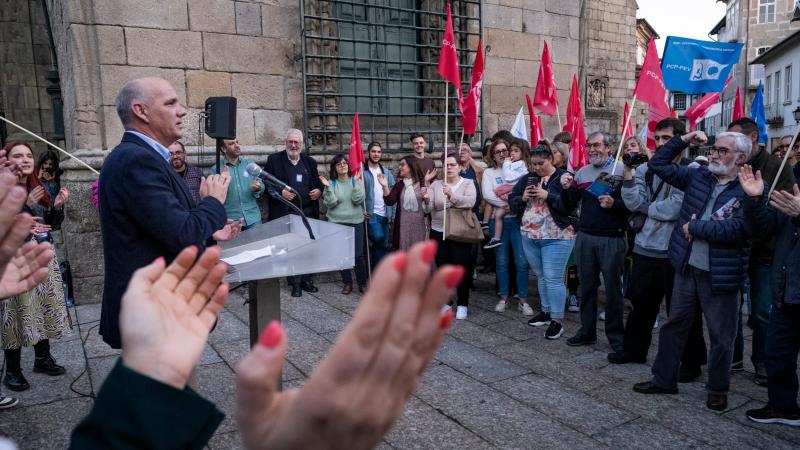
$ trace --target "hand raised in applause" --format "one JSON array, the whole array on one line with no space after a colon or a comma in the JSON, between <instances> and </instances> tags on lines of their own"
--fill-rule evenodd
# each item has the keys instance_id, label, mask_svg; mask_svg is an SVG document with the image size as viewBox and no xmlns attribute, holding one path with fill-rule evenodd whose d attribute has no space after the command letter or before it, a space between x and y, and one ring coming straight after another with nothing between
<instances>
[{"instance_id":1,"label":"hand raised in applause","mask_svg":"<svg viewBox=\"0 0 800 450\"><path fill-rule=\"evenodd\" d=\"M244 446L251 449L296 448L342 448L359 450L375 447L402 411L427 365L440 343L453 317L452 312L442 313L441 309L464 275L464 267L443 265L430 277L430 270L436 250L435 242L429 241L413 246L407 253L399 252L384 258L374 273L374 278L348 326L342 332L328 354L301 388L279 392L277 387L287 349L287 338L280 324L274 321L265 329L259 341L237 367L237 422Z\"/></svg>"},{"instance_id":2,"label":"hand raised in applause","mask_svg":"<svg viewBox=\"0 0 800 450\"><path fill-rule=\"evenodd\" d=\"M195 261L198 251L196 247L188 247L182 251L167 268L162 257L135 272L122 299L122 305L119 319L123 349L122 362L129 368L153 379L179 389L184 389L188 379L197 364L211 329L224 305L228 291L228 284L221 283L226 271L226 264L219 262L220 247L210 247Z\"/></svg>"},{"instance_id":3,"label":"hand raised in applause","mask_svg":"<svg viewBox=\"0 0 800 450\"><path fill-rule=\"evenodd\" d=\"M738 176L741 187L745 194L751 197L759 197L763 194L764 188L764 184L761 173L760 171L753 172L751 165L744 164L740 169Z\"/></svg>"},{"instance_id":4,"label":"hand raised in applause","mask_svg":"<svg viewBox=\"0 0 800 450\"><path fill-rule=\"evenodd\" d=\"M233 240L237 238L241 232L242 227L243 223L243 218L236 221L228 219L225 226L221 229L216 231L212 236L213 239L217 241L228 241Z\"/></svg>"},{"instance_id":5,"label":"hand raised in applause","mask_svg":"<svg viewBox=\"0 0 800 450\"><path fill-rule=\"evenodd\" d=\"M54 205L53 205L55 209L61 209L67 201L69 197L69 193L66 188L62 187L59 191L54 201Z\"/></svg>"},{"instance_id":6,"label":"hand raised in applause","mask_svg":"<svg viewBox=\"0 0 800 450\"><path fill-rule=\"evenodd\" d=\"M326 188L330 188L331 187L331 183L330 182L326 177L322 176L319 177L319 178L322 185L326 187Z\"/></svg>"},{"instance_id":7,"label":"hand raised in applause","mask_svg":"<svg viewBox=\"0 0 800 450\"><path fill-rule=\"evenodd\" d=\"M388 181L385 175L381 173L377 175L377 180L378 182L383 188L388 189Z\"/></svg>"},{"instance_id":8,"label":"hand raised in applause","mask_svg":"<svg viewBox=\"0 0 800 450\"><path fill-rule=\"evenodd\" d=\"M29 241L19 248L14 256L0 273L0 299L8 298L29 291L44 280L48 274L48 265L55 255L49 242L38 243L34 241Z\"/></svg>"},{"instance_id":9,"label":"hand raised in applause","mask_svg":"<svg viewBox=\"0 0 800 450\"><path fill-rule=\"evenodd\" d=\"M33 209L41 201L45 194L45 188L40 185L32 189L28 195L26 203L27 207Z\"/></svg>"},{"instance_id":10,"label":"hand raised in applause","mask_svg":"<svg viewBox=\"0 0 800 450\"><path fill-rule=\"evenodd\" d=\"M777 209L788 216L794 218L800 216L800 189L797 184L793 184L793 192L781 191L774 191L770 200L770 205Z\"/></svg>"},{"instance_id":11,"label":"hand raised in applause","mask_svg":"<svg viewBox=\"0 0 800 450\"><path fill-rule=\"evenodd\" d=\"M425 173L424 178L426 186L428 186L437 178L438 174L438 173L435 169L431 169Z\"/></svg>"},{"instance_id":12,"label":"hand raised in applause","mask_svg":"<svg viewBox=\"0 0 800 450\"><path fill-rule=\"evenodd\" d=\"M201 179L199 191L201 198L211 197L217 199L221 204L225 202L230 182L230 176L226 166L223 170L222 174L213 174Z\"/></svg>"}]
</instances>

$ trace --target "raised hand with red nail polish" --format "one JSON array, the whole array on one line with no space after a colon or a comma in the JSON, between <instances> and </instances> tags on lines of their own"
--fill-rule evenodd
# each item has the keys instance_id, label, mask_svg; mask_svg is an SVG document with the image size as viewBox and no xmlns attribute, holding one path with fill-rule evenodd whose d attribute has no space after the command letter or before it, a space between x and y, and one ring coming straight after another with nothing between
<instances>
[{"instance_id":1,"label":"raised hand with red nail polish","mask_svg":"<svg viewBox=\"0 0 800 450\"><path fill-rule=\"evenodd\" d=\"M270 323L259 342L237 367L237 421L244 446L251 449L294 448L326 448L363 449L375 447L401 412L452 321L452 312L441 313L441 309L464 274L463 268L443 265L430 277L430 267L437 244L430 241L417 244L405 253L396 253L384 259L373 274L372 285L362 300L351 322L340 335L332 349L302 388L279 392L277 384L281 374L288 342L279 323Z\"/></svg>"}]
</instances>

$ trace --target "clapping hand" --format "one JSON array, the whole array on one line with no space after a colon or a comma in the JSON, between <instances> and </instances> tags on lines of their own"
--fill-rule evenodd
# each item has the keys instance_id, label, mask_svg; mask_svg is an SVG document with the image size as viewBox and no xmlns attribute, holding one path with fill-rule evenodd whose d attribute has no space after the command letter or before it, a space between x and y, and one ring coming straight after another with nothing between
<instances>
[{"instance_id":1,"label":"clapping hand","mask_svg":"<svg viewBox=\"0 0 800 450\"><path fill-rule=\"evenodd\" d=\"M377 175L378 184L379 183L382 187L387 188L388 188L388 182L386 176L383 174L381 173Z\"/></svg>"},{"instance_id":2,"label":"clapping hand","mask_svg":"<svg viewBox=\"0 0 800 450\"><path fill-rule=\"evenodd\" d=\"M326 187L326 188L330 188L331 187L331 183L330 182L326 177L322 176L319 177L319 178L322 185Z\"/></svg>"},{"instance_id":3,"label":"clapping hand","mask_svg":"<svg viewBox=\"0 0 800 450\"><path fill-rule=\"evenodd\" d=\"M162 257L135 272L122 299L122 305L119 319L123 349L122 362L129 368L143 375L179 389L184 389L188 379L198 362L210 332L227 298L228 284L221 283L226 271L226 264L219 262L220 247L209 247L195 263L198 251L196 247L188 247L182 251L167 268Z\"/></svg>"},{"instance_id":4,"label":"clapping hand","mask_svg":"<svg viewBox=\"0 0 800 450\"><path fill-rule=\"evenodd\" d=\"M45 188L40 185L32 189L28 195L26 203L28 207L32 209L41 201L44 196L45 192Z\"/></svg>"},{"instance_id":5,"label":"clapping hand","mask_svg":"<svg viewBox=\"0 0 800 450\"><path fill-rule=\"evenodd\" d=\"M615 201L613 197L609 195L602 195L597 197L601 207L605 209L609 209L613 207Z\"/></svg>"},{"instance_id":6,"label":"clapping hand","mask_svg":"<svg viewBox=\"0 0 800 450\"><path fill-rule=\"evenodd\" d=\"M696 219L696 214L692 214L690 221L684 224L682 228L685 237L690 243L693 239L693 237L689 230L689 226L691 221Z\"/></svg>"},{"instance_id":7,"label":"clapping hand","mask_svg":"<svg viewBox=\"0 0 800 450\"><path fill-rule=\"evenodd\" d=\"M429 185L437 178L438 174L436 170L437 169L432 169L428 171L427 171L424 177L426 186L427 185Z\"/></svg>"},{"instance_id":8,"label":"clapping hand","mask_svg":"<svg viewBox=\"0 0 800 450\"><path fill-rule=\"evenodd\" d=\"M237 367L237 420L244 447L252 449L291 448L330 448L363 449L374 448L401 412L442 339L453 317L452 312L442 313L441 309L464 275L464 267L443 265L430 277L430 271L436 250L433 240L414 245L407 253L399 252L384 258L375 272L373 281L350 323L341 334L327 356L301 388L280 392L277 385L282 369L287 348L287 339L280 324L272 321L255 346Z\"/></svg>"},{"instance_id":9,"label":"clapping hand","mask_svg":"<svg viewBox=\"0 0 800 450\"><path fill-rule=\"evenodd\" d=\"M53 205L55 209L61 209L63 206L67 201L69 197L69 194L66 188L61 188L58 193L54 201L54 205Z\"/></svg>"},{"instance_id":10,"label":"clapping hand","mask_svg":"<svg viewBox=\"0 0 800 450\"><path fill-rule=\"evenodd\" d=\"M35 236L51 231L52 228L51 225L40 223L44 219L40 217L34 217L31 224L30 233Z\"/></svg>"},{"instance_id":11,"label":"clapping hand","mask_svg":"<svg viewBox=\"0 0 800 450\"><path fill-rule=\"evenodd\" d=\"M54 253L50 244L46 242L38 243L34 241L29 241L22 246L5 266L5 270L0 271L0 299L8 298L29 291L44 280L48 274L48 265L54 257Z\"/></svg>"},{"instance_id":12,"label":"clapping hand","mask_svg":"<svg viewBox=\"0 0 800 450\"><path fill-rule=\"evenodd\" d=\"M243 223L243 218L235 221L228 219L225 226L221 229L216 231L212 236L212 239L219 241L228 241L233 240L237 238L241 232L242 227Z\"/></svg>"},{"instance_id":13,"label":"clapping hand","mask_svg":"<svg viewBox=\"0 0 800 450\"><path fill-rule=\"evenodd\" d=\"M751 197L759 197L763 194L764 188L764 184L760 170L754 174L751 166L746 164L741 167L738 175L740 184L745 194Z\"/></svg>"},{"instance_id":14,"label":"clapping hand","mask_svg":"<svg viewBox=\"0 0 800 450\"><path fill-rule=\"evenodd\" d=\"M569 189L572 185L574 178L570 173L565 173L561 175L560 182L561 184L563 189Z\"/></svg>"},{"instance_id":15,"label":"clapping hand","mask_svg":"<svg viewBox=\"0 0 800 450\"><path fill-rule=\"evenodd\" d=\"M770 205L788 216L795 218L796 217L800 216L800 189L797 184L793 184L793 193L785 191L774 191L770 200Z\"/></svg>"}]
</instances>

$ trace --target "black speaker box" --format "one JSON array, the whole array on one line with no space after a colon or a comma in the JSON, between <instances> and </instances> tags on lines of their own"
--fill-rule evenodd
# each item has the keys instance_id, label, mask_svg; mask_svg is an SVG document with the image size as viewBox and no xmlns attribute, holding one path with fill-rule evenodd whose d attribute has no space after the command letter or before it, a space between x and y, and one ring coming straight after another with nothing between
<instances>
[{"instance_id":1,"label":"black speaker box","mask_svg":"<svg viewBox=\"0 0 800 450\"><path fill-rule=\"evenodd\" d=\"M236 119L237 99L234 97L209 97L205 103L206 122L205 123L205 132L209 137L217 139L234 139L236 136Z\"/></svg>"}]
</instances>

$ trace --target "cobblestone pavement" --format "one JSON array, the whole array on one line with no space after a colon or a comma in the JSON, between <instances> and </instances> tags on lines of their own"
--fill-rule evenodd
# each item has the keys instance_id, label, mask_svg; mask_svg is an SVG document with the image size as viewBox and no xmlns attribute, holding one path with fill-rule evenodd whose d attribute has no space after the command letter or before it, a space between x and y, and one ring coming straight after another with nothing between
<instances>
[{"instance_id":1,"label":"cobblestone pavement","mask_svg":"<svg viewBox=\"0 0 800 450\"><path fill-rule=\"evenodd\" d=\"M749 422L744 415L746 409L763 406L768 392L752 383L753 369L746 354L746 371L733 375L728 410L718 413L706 409L703 382L681 385L679 396L645 396L632 392L632 383L647 380L655 350L651 350L648 365L611 366L604 358L610 349L600 329L597 345L576 348L567 346L564 340L578 329L577 314L568 313L565 336L554 342L543 338L544 329L530 327L514 307L502 314L494 313L493 278L481 275L465 321L456 321L399 421L387 435L380 448L461 449L512 448L685 448L692 447L789 449L800 447L800 429L779 425L764 426ZM93 395L119 355L107 347L97 334L100 305L84 305L73 311L76 327L72 337L51 343L55 358L68 369L65 376L52 378L32 373L33 349L23 350L23 367L32 389L18 394L22 405L0 413L0 427L26 449L66 448L72 427L90 410ZM295 299L282 290L283 321L289 337L289 353L283 376L284 387L299 386L324 356L357 307L358 295L340 295L340 283L320 283L320 293ZM201 393L215 402L228 415L209 444L210 449L241 448L233 416L235 365L249 349L247 308L240 290L233 293L203 355L197 373Z\"/></svg>"}]
</instances>

